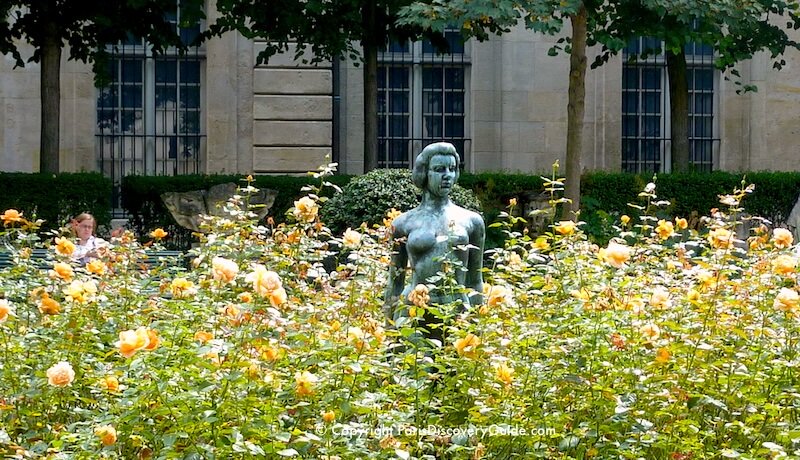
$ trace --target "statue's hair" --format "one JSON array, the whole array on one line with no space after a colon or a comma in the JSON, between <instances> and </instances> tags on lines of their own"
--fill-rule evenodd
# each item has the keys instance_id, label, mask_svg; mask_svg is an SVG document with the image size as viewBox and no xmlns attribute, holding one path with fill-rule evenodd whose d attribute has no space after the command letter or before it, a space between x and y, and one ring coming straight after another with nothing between
<instances>
[{"instance_id":1,"label":"statue's hair","mask_svg":"<svg viewBox=\"0 0 800 460\"><path fill-rule=\"evenodd\" d=\"M456 181L459 176L460 157L456 149L452 144L445 142L438 142L427 145L416 157L412 174L413 183L419 188L424 190L427 184L427 176L429 163L431 158L436 155L449 155L454 157L456 162Z\"/></svg>"}]
</instances>

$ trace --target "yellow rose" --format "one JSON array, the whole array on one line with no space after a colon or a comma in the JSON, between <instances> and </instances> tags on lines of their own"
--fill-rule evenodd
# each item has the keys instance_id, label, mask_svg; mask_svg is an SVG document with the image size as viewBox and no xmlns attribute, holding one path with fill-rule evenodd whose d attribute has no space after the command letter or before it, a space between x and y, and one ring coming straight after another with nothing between
<instances>
[{"instance_id":1,"label":"yellow rose","mask_svg":"<svg viewBox=\"0 0 800 460\"><path fill-rule=\"evenodd\" d=\"M671 303L669 293L668 291L661 287L656 287L652 293L649 300L650 305L654 308L661 309L669 307Z\"/></svg>"},{"instance_id":2,"label":"yellow rose","mask_svg":"<svg viewBox=\"0 0 800 460\"><path fill-rule=\"evenodd\" d=\"M293 214L298 221L305 222L312 222L316 219L318 211L318 205L314 200L307 196L306 196L294 202L294 209Z\"/></svg>"},{"instance_id":3,"label":"yellow rose","mask_svg":"<svg viewBox=\"0 0 800 460\"><path fill-rule=\"evenodd\" d=\"M683 218L676 218L675 220L676 224L679 229L684 230L688 227L688 223L687 219Z\"/></svg>"},{"instance_id":4,"label":"yellow rose","mask_svg":"<svg viewBox=\"0 0 800 460\"><path fill-rule=\"evenodd\" d=\"M212 275L213 279L222 281L226 283L230 283L234 281L237 274L238 274L239 270L238 264L234 261L220 257L214 257L212 260Z\"/></svg>"},{"instance_id":5,"label":"yellow rose","mask_svg":"<svg viewBox=\"0 0 800 460\"><path fill-rule=\"evenodd\" d=\"M86 266L86 270L90 273L98 275L103 275L106 269L106 265L101 261L97 259L92 259Z\"/></svg>"},{"instance_id":6,"label":"yellow rose","mask_svg":"<svg viewBox=\"0 0 800 460\"><path fill-rule=\"evenodd\" d=\"M116 430L113 426L109 425L103 425L95 428L94 431L95 435L99 437L101 442L105 446L109 446L114 444L117 440L117 434Z\"/></svg>"},{"instance_id":7,"label":"yellow rose","mask_svg":"<svg viewBox=\"0 0 800 460\"><path fill-rule=\"evenodd\" d=\"M660 335L661 332L659 327L656 324L650 323L639 328L639 332L646 338L650 340L657 339Z\"/></svg>"},{"instance_id":8,"label":"yellow rose","mask_svg":"<svg viewBox=\"0 0 800 460\"><path fill-rule=\"evenodd\" d=\"M788 276L794 273L798 262L796 258L787 254L783 254L778 256L773 260L771 264L773 272L779 275Z\"/></svg>"},{"instance_id":9,"label":"yellow rose","mask_svg":"<svg viewBox=\"0 0 800 460\"><path fill-rule=\"evenodd\" d=\"M655 230L660 239L667 239L675 234L673 225L671 221L662 220L659 221Z\"/></svg>"},{"instance_id":10,"label":"yellow rose","mask_svg":"<svg viewBox=\"0 0 800 460\"><path fill-rule=\"evenodd\" d=\"M513 379L514 369L508 366L505 362L501 362L495 367L496 378L507 385L511 385L513 383Z\"/></svg>"},{"instance_id":11,"label":"yellow rose","mask_svg":"<svg viewBox=\"0 0 800 460\"><path fill-rule=\"evenodd\" d=\"M315 386L318 381L318 377L311 373L307 371L303 371L302 373L298 372L295 374L296 392L297 396L306 396L314 394Z\"/></svg>"},{"instance_id":12,"label":"yellow rose","mask_svg":"<svg viewBox=\"0 0 800 460\"><path fill-rule=\"evenodd\" d=\"M67 361L62 361L50 367L46 372L46 375L48 379L48 383L53 386L62 387L70 385L75 380L75 373L71 365Z\"/></svg>"},{"instance_id":13,"label":"yellow rose","mask_svg":"<svg viewBox=\"0 0 800 460\"><path fill-rule=\"evenodd\" d=\"M326 411L322 412L322 418L325 423L332 423L335 419L335 412L333 411Z\"/></svg>"},{"instance_id":14,"label":"yellow rose","mask_svg":"<svg viewBox=\"0 0 800 460\"><path fill-rule=\"evenodd\" d=\"M792 233L788 230L784 228L777 228L773 230L773 242L776 248L786 248L792 245L793 241L793 237Z\"/></svg>"},{"instance_id":15,"label":"yellow rose","mask_svg":"<svg viewBox=\"0 0 800 460\"><path fill-rule=\"evenodd\" d=\"M734 235L728 230L724 228L715 228L710 231L707 238L710 244L714 247L718 249L725 249L733 247Z\"/></svg>"},{"instance_id":16,"label":"yellow rose","mask_svg":"<svg viewBox=\"0 0 800 460\"><path fill-rule=\"evenodd\" d=\"M120 385L117 377L113 375L107 375L100 380L99 385L102 388L110 392L114 393L119 391Z\"/></svg>"},{"instance_id":17,"label":"yellow rose","mask_svg":"<svg viewBox=\"0 0 800 460\"><path fill-rule=\"evenodd\" d=\"M468 333L465 337L458 339L454 342L454 346L458 354L465 357L472 358L477 355L477 347L481 345L481 341L478 337L471 333Z\"/></svg>"},{"instance_id":18,"label":"yellow rose","mask_svg":"<svg viewBox=\"0 0 800 460\"><path fill-rule=\"evenodd\" d=\"M574 233L576 229L576 222L569 220L565 221L561 221L555 225L554 230L561 235L566 236L570 235Z\"/></svg>"},{"instance_id":19,"label":"yellow rose","mask_svg":"<svg viewBox=\"0 0 800 460\"><path fill-rule=\"evenodd\" d=\"M5 322L8 318L12 311L11 303L6 299L2 298L4 299L0 299L0 323Z\"/></svg>"},{"instance_id":20,"label":"yellow rose","mask_svg":"<svg viewBox=\"0 0 800 460\"><path fill-rule=\"evenodd\" d=\"M489 290L485 293L486 295L486 302L489 307L495 307L502 304L506 302L510 296L510 291L503 286L496 285L494 286L489 286Z\"/></svg>"},{"instance_id":21,"label":"yellow rose","mask_svg":"<svg viewBox=\"0 0 800 460\"><path fill-rule=\"evenodd\" d=\"M361 240L362 236L359 232L355 231L349 228L343 233L343 243L345 247L355 248L359 245Z\"/></svg>"},{"instance_id":22,"label":"yellow rose","mask_svg":"<svg viewBox=\"0 0 800 460\"><path fill-rule=\"evenodd\" d=\"M196 292L196 288L195 288L193 283L185 278L179 277L173 280L170 285L171 292L174 298L185 298L193 296Z\"/></svg>"},{"instance_id":23,"label":"yellow rose","mask_svg":"<svg viewBox=\"0 0 800 460\"><path fill-rule=\"evenodd\" d=\"M0 220L2 220L5 227L9 225L16 222L20 222L24 220L21 213L15 209L8 209L0 216Z\"/></svg>"},{"instance_id":24,"label":"yellow rose","mask_svg":"<svg viewBox=\"0 0 800 460\"><path fill-rule=\"evenodd\" d=\"M631 248L625 245L612 241L611 240L606 248L601 248L598 254L601 260L616 268L621 268L631 258Z\"/></svg>"},{"instance_id":25,"label":"yellow rose","mask_svg":"<svg viewBox=\"0 0 800 460\"><path fill-rule=\"evenodd\" d=\"M620 218L620 220L623 225L623 226L627 226L629 223L631 218L627 215L622 215Z\"/></svg>"},{"instance_id":26,"label":"yellow rose","mask_svg":"<svg viewBox=\"0 0 800 460\"><path fill-rule=\"evenodd\" d=\"M58 262L53 265L53 268L50 272L51 277L55 278L59 278L67 281L71 280L74 274L72 267L68 263Z\"/></svg>"},{"instance_id":27,"label":"yellow rose","mask_svg":"<svg viewBox=\"0 0 800 460\"><path fill-rule=\"evenodd\" d=\"M402 212L395 209L396 208L391 208L391 210L387 212L387 214L383 221L385 227L389 228L392 226L393 220L403 213Z\"/></svg>"},{"instance_id":28,"label":"yellow rose","mask_svg":"<svg viewBox=\"0 0 800 460\"><path fill-rule=\"evenodd\" d=\"M55 300L51 298L48 293L43 293L41 298L38 303L38 308L42 314L53 315L60 313L60 304Z\"/></svg>"},{"instance_id":29,"label":"yellow rose","mask_svg":"<svg viewBox=\"0 0 800 460\"><path fill-rule=\"evenodd\" d=\"M162 239L167 237L168 233L161 228L157 228L151 232L150 236L155 239Z\"/></svg>"},{"instance_id":30,"label":"yellow rose","mask_svg":"<svg viewBox=\"0 0 800 460\"><path fill-rule=\"evenodd\" d=\"M120 354L125 357L128 358L132 357L136 352L148 346L149 342L149 335L147 329L144 327L140 327L135 330L128 330L120 332L118 345Z\"/></svg>"},{"instance_id":31,"label":"yellow rose","mask_svg":"<svg viewBox=\"0 0 800 460\"><path fill-rule=\"evenodd\" d=\"M550 249L550 245L546 237L542 236L537 238L534 242L534 248L540 251L545 251L549 249Z\"/></svg>"},{"instance_id":32,"label":"yellow rose","mask_svg":"<svg viewBox=\"0 0 800 460\"><path fill-rule=\"evenodd\" d=\"M76 248L73 242L66 238L59 237L55 239L56 248L56 252L61 255L68 256L72 255Z\"/></svg>"},{"instance_id":33,"label":"yellow rose","mask_svg":"<svg viewBox=\"0 0 800 460\"><path fill-rule=\"evenodd\" d=\"M777 310L785 312L793 315L797 313L798 307L798 303L800 303L800 296L795 290L787 288L781 288L773 303L773 307Z\"/></svg>"}]
</instances>

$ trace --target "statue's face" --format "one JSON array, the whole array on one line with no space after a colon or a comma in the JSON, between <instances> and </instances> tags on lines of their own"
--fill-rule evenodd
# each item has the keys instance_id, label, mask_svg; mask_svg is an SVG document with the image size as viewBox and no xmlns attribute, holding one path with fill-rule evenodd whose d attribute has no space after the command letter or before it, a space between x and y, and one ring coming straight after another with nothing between
<instances>
[{"instance_id":1,"label":"statue's face","mask_svg":"<svg viewBox=\"0 0 800 460\"><path fill-rule=\"evenodd\" d=\"M456 163L456 159L450 155L436 155L431 158L428 166L427 183L427 187L430 192L436 196L445 196L449 194L455 184L458 173Z\"/></svg>"}]
</instances>

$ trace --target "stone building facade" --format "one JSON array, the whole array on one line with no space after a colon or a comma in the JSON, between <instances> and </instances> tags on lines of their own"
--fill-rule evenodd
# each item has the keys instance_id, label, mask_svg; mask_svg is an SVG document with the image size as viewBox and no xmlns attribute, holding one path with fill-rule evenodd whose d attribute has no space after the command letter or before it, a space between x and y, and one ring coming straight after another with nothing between
<instances>
[{"instance_id":1,"label":"stone building facade","mask_svg":"<svg viewBox=\"0 0 800 460\"><path fill-rule=\"evenodd\" d=\"M118 56L112 90L96 89L90 67L66 60L62 66L61 164L64 171L101 171L118 179L123 174L240 173L301 173L318 168L328 155L340 163L341 172L355 174L363 172L363 68L350 61L309 64L294 60L292 52L272 58L266 65L256 65L256 57L263 45L232 33L206 43L186 62L175 56L153 59L140 44ZM566 139L568 55L548 56L555 39L519 28L485 42L469 42L457 49L457 56L438 56L423 44L399 44L382 55L380 87L381 161L384 166L407 166L411 158L427 141L449 139L460 147L468 171L545 172L555 160L564 161ZM796 151L800 141L800 53L789 51L783 71L773 70L768 56L760 55L738 67L744 83L758 85L758 91L737 95L738 86L710 66L709 54L696 49L692 88L692 131L697 147L696 160L709 170L799 170ZM619 57L587 73L583 155L584 169L665 171L669 168L668 96L663 60L632 66ZM7 56L0 63L1 90L0 95L0 171L34 171L38 170L39 127L39 67L34 64L18 70Z\"/></svg>"}]
</instances>

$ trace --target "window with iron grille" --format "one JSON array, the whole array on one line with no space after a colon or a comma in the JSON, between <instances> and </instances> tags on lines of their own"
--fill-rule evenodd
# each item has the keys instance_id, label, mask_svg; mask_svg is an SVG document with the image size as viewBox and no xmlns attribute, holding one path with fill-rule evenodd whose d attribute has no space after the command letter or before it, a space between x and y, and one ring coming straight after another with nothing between
<instances>
[{"instance_id":1,"label":"window with iron grille","mask_svg":"<svg viewBox=\"0 0 800 460\"><path fill-rule=\"evenodd\" d=\"M152 175L173 175L203 172L204 144L203 107L204 47L191 47L189 52L181 55L175 49L156 56L145 41L132 37L127 42L108 47L111 57L109 64L110 84L98 90L96 113L96 149L100 170L114 181L113 207L120 209L119 186L122 177L129 174ZM180 27L179 11L167 18L177 29L184 43L190 44L200 33L200 24L187 28Z\"/></svg>"},{"instance_id":2,"label":"window with iron grille","mask_svg":"<svg viewBox=\"0 0 800 460\"><path fill-rule=\"evenodd\" d=\"M622 170L628 172L663 172L669 170L671 139L669 93L666 61L662 53L632 62L629 58L647 50L662 49L662 42L652 38L642 37L631 41L623 53L622 98ZM715 109L717 105L715 92L717 75L713 65L713 50L710 46L692 43L685 47L687 62L687 75L689 94L689 131L690 163L699 171L712 171L714 163L714 152L720 142L716 133Z\"/></svg>"},{"instance_id":3,"label":"window with iron grille","mask_svg":"<svg viewBox=\"0 0 800 460\"><path fill-rule=\"evenodd\" d=\"M446 141L453 144L461 155L463 165L470 146L467 130L469 65L468 52L459 32L449 30L444 34L450 46L448 54L438 53L430 41L392 43L379 55L378 78L378 166L382 168L409 168L416 154L429 142Z\"/></svg>"}]
</instances>

